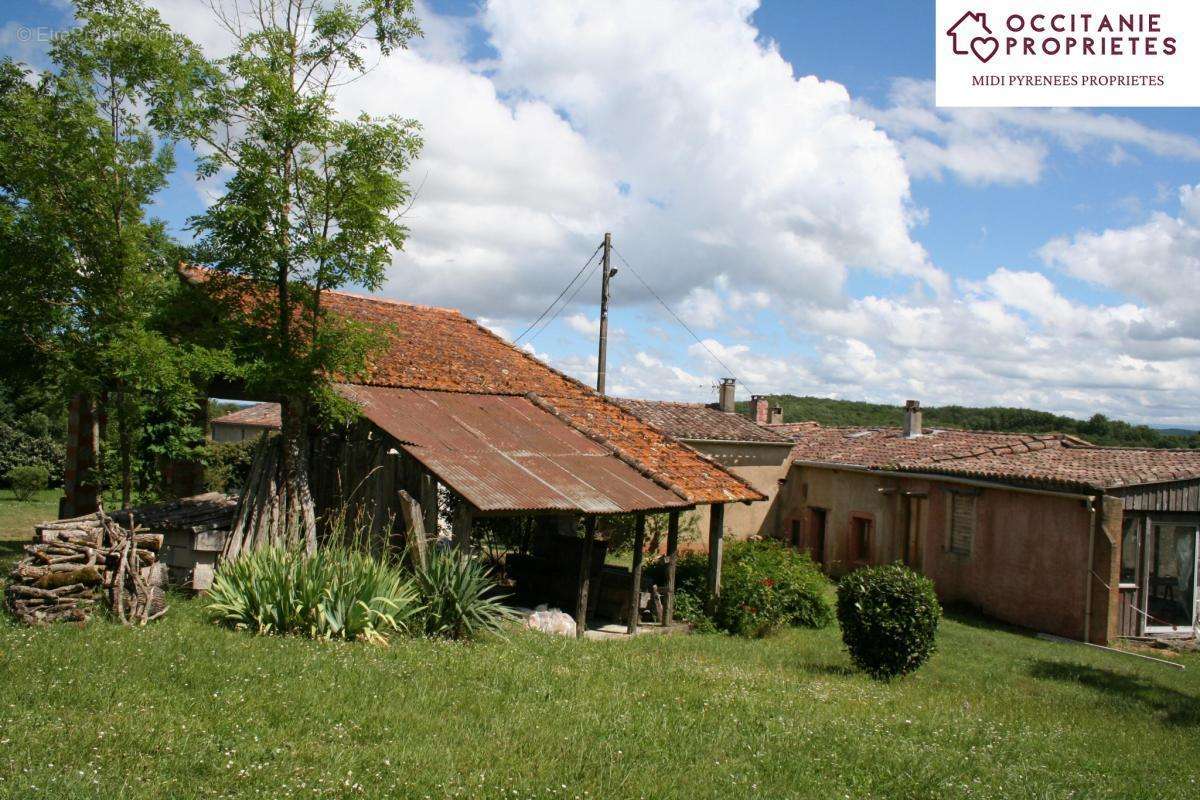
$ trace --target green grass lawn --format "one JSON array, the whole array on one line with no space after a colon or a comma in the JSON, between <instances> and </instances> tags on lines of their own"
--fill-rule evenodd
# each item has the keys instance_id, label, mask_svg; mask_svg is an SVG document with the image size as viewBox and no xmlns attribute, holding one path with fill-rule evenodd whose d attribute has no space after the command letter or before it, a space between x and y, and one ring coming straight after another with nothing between
<instances>
[{"instance_id":1,"label":"green grass lawn","mask_svg":"<svg viewBox=\"0 0 1200 800\"><path fill-rule=\"evenodd\" d=\"M10 489L0 489L0 540L30 540L34 523L56 519L58 514L58 501L62 494L62 489L51 489L42 491L29 501L17 501Z\"/></svg>"},{"instance_id":2,"label":"green grass lawn","mask_svg":"<svg viewBox=\"0 0 1200 800\"><path fill-rule=\"evenodd\" d=\"M851 671L835 631L792 631L761 642L702 636L583 643L527 633L476 646L402 639L388 648L259 637L218 629L204 621L199 601L176 599L166 619L140 631L105 622L35 631L0 621L0 798L566 797L617 798L802 797L1185 798L1200 793L1200 657L1185 656L1186 672L1071 645L1054 644L969 621L944 621L939 652L921 672L895 684L881 685Z\"/></svg>"}]
</instances>

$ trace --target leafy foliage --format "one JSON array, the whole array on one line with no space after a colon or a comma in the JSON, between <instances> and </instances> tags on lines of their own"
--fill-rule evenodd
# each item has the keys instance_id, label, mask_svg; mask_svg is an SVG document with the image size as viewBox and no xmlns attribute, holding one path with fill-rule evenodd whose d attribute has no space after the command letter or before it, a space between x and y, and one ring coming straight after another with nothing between
<instances>
[{"instance_id":1,"label":"leafy foliage","mask_svg":"<svg viewBox=\"0 0 1200 800\"><path fill-rule=\"evenodd\" d=\"M416 582L424 607L425 632L430 635L454 639L474 639L486 634L498 634L507 623L516 618L515 613L503 605L490 572L481 562L469 555L453 549L434 548L430 551L425 568L416 570Z\"/></svg>"},{"instance_id":2,"label":"leafy foliage","mask_svg":"<svg viewBox=\"0 0 1200 800\"><path fill-rule=\"evenodd\" d=\"M45 470L48 475L60 476L65 458L65 451L61 440L48 434L36 436L0 420L0 475L7 476L15 469L29 467Z\"/></svg>"},{"instance_id":3,"label":"leafy foliage","mask_svg":"<svg viewBox=\"0 0 1200 800\"><path fill-rule=\"evenodd\" d=\"M397 117L347 119L335 109L335 88L364 73L373 49L385 56L420 33L410 0L285 0L255 4L253 13L213 11L234 40L232 53L207 65L202 86L172 120L172 129L197 144L199 177L221 179L223 195L189 222L197 235L194 259L211 270L206 285L235 327L239 372L252 392L282 400L283 501L289 522L284 536L316 546L310 522L312 505L307 472L307 430L314 414L345 418L348 404L330 389L330 377L360 373L377 341L361 326L325 313L323 292L349 284L372 290L380 287L394 251L402 248L407 232L400 219L411 192L402 176L421 147L415 122Z\"/></svg>"},{"instance_id":4,"label":"leafy foliage","mask_svg":"<svg viewBox=\"0 0 1200 800\"><path fill-rule=\"evenodd\" d=\"M1200 448L1200 433L1158 430L1145 425L1135 425L1098 414L1084 420L1029 409L998 407L977 408L957 406L923 408L923 419L926 426L973 430L1033 433L1064 433L1074 435L1100 445L1176 448ZM785 420L790 422L810 420L826 425L864 426L899 426L903 424L904 410L898 406L826 398L777 395L770 397L771 404L783 407ZM748 406L742 403L742 411L748 410Z\"/></svg>"},{"instance_id":5,"label":"leafy foliage","mask_svg":"<svg viewBox=\"0 0 1200 800\"><path fill-rule=\"evenodd\" d=\"M16 499L23 502L32 499L38 492L47 488L49 481L49 471L43 466L30 465L17 467L8 471L6 477Z\"/></svg>"},{"instance_id":6,"label":"leafy foliage","mask_svg":"<svg viewBox=\"0 0 1200 800\"><path fill-rule=\"evenodd\" d=\"M731 542L726 548L723 561L721 594L715 608L710 608L707 587L707 553L684 553L678 561L676 605L678 616L703 629L709 626L733 634L751 637L764 636L784 626L819 628L829 625L833 619L833 612L827 599L828 582L808 556L771 540Z\"/></svg>"},{"instance_id":7,"label":"leafy foliage","mask_svg":"<svg viewBox=\"0 0 1200 800\"><path fill-rule=\"evenodd\" d=\"M48 53L54 69L37 72L8 60L0 63L0 252L6 259L0 282L0 344L15 343L16 356L28 362L22 373L53 377L62 398L77 393L106 400L123 502L130 502L135 476L135 448L154 417L180 417L180 405L193 405L195 392L189 383L199 366L192 351L163 336L153 318L173 284L178 252L161 223L148 217L146 211L174 168L173 141L163 136L166 121L189 96L200 61L199 51L138 0L76 0L76 26L54 37Z\"/></svg>"},{"instance_id":8,"label":"leafy foliage","mask_svg":"<svg viewBox=\"0 0 1200 800\"><path fill-rule=\"evenodd\" d=\"M837 617L842 629L843 640L855 665L877 679L887 680L910 673L925 663L935 650L935 637L941 613L932 581L900 564L861 568L843 577L839 583L837 595Z\"/></svg>"},{"instance_id":9,"label":"leafy foliage","mask_svg":"<svg viewBox=\"0 0 1200 800\"><path fill-rule=\"evenodd\" d=\"M422 611L413 582L396 567L362 553L340 548L323 548L310 555L296 549L265 548L246 553L218 568L205 608L212 621L238 629L246 629L261 634L298 634L320 639L362 640L382 643L392 634L409 632Z\"/></svg>"},{"instance_id":10,"label":"leafy foliage","mask_svg":"<svg viewBox=\"0 0 1200 800\"><path fill-rule=\"evenodd\" d=\"M205 449L204 458L205 471L204 476L205 484L208 491L218 491L230 494L239 494L249 473L258 442L256 437L238 442L209 442Z\"/></svg>"}]
</instances>

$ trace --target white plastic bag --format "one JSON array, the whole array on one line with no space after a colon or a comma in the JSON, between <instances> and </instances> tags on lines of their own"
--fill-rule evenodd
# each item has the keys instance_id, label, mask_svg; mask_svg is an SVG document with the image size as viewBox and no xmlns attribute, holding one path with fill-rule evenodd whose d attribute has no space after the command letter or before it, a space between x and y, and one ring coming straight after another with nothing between
<instances>
[{"instance_id":1,"label":"white plastic bag","mask_svg":"<svg viewBox=\"0 0 1200 800\"><path fill-rule=\"evenodd\" d=\"M576 627L575 620L569 615L556 608L550 609L544 604L537 607L529 616L526 622L526 627L546 633L571 637L576 637Z\"/></svg>"}]
</instances>

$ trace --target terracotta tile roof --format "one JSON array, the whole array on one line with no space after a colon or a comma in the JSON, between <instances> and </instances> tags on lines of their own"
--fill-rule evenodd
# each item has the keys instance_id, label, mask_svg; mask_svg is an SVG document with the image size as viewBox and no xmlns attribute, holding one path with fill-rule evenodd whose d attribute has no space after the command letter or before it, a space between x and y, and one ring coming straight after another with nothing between
<instances>
[{"instance_id":1,"label":"terracotta tile roof","mask_svg":"<svg viewBox=\"0 0 1200 800\"><path fill-rule=\"evenodd\" d=\"M990 453L948 461L936 462L925 470L973 477L1099 490L1200 478L1200 450L1119 448L1082 445L1065 437L1058 445L1019 453Z\"/></svg>"},{"instance_id":2,"label":"terracotta tile roof","mask_svg":"<svg viewBox=\"0 0 1200 800\"><path fill-rule=\"evenodd\" d=\"M526 396L584 434L616 450L626 461L668 485L690 502L699 504L765 500L764 495L720 465L648 425L578 381L536 359L455 310L328 290L323 296L324 307L331 312L375 327L387 340L363 375L335 376L343 382L375 386L489 394ZM203 269L184 268L184 277L197 283L206 280Z\"/></svg>"},{"instance_id":3,"label":"terracotta tile roof","mask_svg":"<svg viewBox=\"0 0 1200 800\"><path fill-rule=\"evenodd\" d=\"M724 412L715 406L695 403L612 398L614 401L647 423L676 439L686 440L709 441L748 442L771 444L784 444L790 441L788 437L758 424L739 414Z\"/></svg>"},{"instance_id":4,"label":"terracotta tile roof","mask_svg":"<svg viewBox=\"0 0 1200 800\"><path fill-rule=\"evenodd\" d=\"M222 424L234 426L267 428L276 430L281 428L281 411L279 403L260 403L234 411L211 420L209 424Z\"/></svg>"},{"instance_id":5,"label":"terracotta tile roof","mask_svg":"<svg viewBox=\"0 0 1200 800\"><path fill-rule=\"evenodd\" d=\"M811 422L771 426L797 442L791 454L794 460L831 462L870 468L945 474L1055 487L1102 490L1126 486L1200 478L1200 451L1101 447L1064 434L1026 434L926 429L925 435L907 440L898 428L851 428L825 427Z\"/></svg>"}]
</instances>

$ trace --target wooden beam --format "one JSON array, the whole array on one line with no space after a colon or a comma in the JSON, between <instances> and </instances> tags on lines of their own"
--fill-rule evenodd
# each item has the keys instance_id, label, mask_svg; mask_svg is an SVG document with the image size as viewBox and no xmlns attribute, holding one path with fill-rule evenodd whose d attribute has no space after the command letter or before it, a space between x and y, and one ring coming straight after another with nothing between
<instances>
[{"instance_id":1,"label":"wooden beam","mask_svg":"<svg viewBox=\"0 0 1200 800\"><path fill-rule=\"evenodd\" d=\"M628 624L628 632L631 636L637 634L640 606L641 583L643 567L643 554L645 543L646 513L640 513L636 515L631 574L631 585Z\"/></svg>"},{"instance_id":2,"label":"wooden beam","mask_svg":"<svg viewBox=\"0 0 1200 800\"><path fill-rule=\"evenodd\" d=\"M452 523L452 534L454 546L458 549L469 552L472 546L473 513L469 504L460 497L456 506Z\"/></svg>"},{"instance_id":3,"label":"wooden beam","mask_svg":"<svg viewBox=\"0 0 1200 800\"><path fill-rule=\"evenodd\" d=\"M406 546L415 566L424 569L427 564L427 549L426 534L421 505L407 491L402 489L398 492L405 529Z\"/></svg>"},{"instance_id":4,"label":"wooden beam","mask_svg":"<svg viewBox=\"0 0 1200 800\"><path fill-rule=\"evenodd\" d=\"M710 522L707 585L708 590L710 611L715 610L720 595L721 573L723 554L724 514L724 504L715 503L710 506Z\"/></svg>"},{"instance_id":5,"label":"wooden beam","mask_svg":"<svg viewBox=\"0 0 1200 800\"><path fill-rule=\"evenodd\" d=\"M579 593L575 618L577 630L577 638L582 638L586 632L591 560L597 521L595 516L589 515L585 521L585 535L581 552L578 583Z\"/></svg>"},{"instance_id":6,"label":"wooden beam","mask_svg":"<svg viewBox=\"0 0 1200 800\"><path fill-rule=\"evenodd\" d=\"M426 532L434 536L438 535L438 517L439 513L438 496L438 480L426 470L422 470L419 491L419 499L424 515L424 527Z\"/></svg>"},{"instance_id":7,"label":"wooden beam","mask_svg":"<svg viewBox=\"0 0 1200 800\"><path fill-rule=\"evenodd\" d=\"M680 511L672 509L669 513L669 521L666 558L667 578L666 596L663 623L665 628L673 623L675 596L676 570L680 519Z\"/></svg>"}]
</instances>

